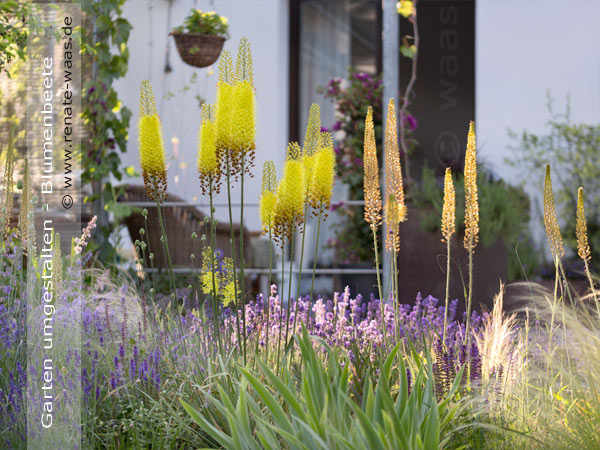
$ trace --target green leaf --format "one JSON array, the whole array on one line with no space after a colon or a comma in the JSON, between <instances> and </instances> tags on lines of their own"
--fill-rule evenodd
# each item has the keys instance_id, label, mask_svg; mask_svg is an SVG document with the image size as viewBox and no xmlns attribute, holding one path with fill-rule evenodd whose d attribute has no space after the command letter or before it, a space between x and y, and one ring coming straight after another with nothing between
<instances>
[{"instance_id":1,"label":"green leaf","mask_svg":"<svg viewBox=\"0 0 600 450\"><path fill-rule=\"evenodd\" d=\"M190 405L182 399L179 399L183 407L190 416L195 423L201 427L210 435L216 439L223 447L228 448L232 448L233 444L233 440L220 430L219 430L211 424L200 414Z\"/></svg>"},{"instance_id":2,"label":"green leaf","mask_svg":"<svg viewBox=\"0 0 600 450\"><path fill-rule=\"evenodd\" d=\"M408 58L413 59L416 52L416 48L414 45L406 46L408 45L403 45L400 47L400 51L402 55Z\"/></svg>"},{"instance_id":3,"label":"green leaf","mask_svg":"<svg viewBox=\"0 0 600 450\"><path fill-rule=\"evenodd\" d=\"M278 402L263 384L246 369L244 368L240 368L244 376L265 404L274 420L278 423L280 427L291 433L293 432L293 427L285 412ZM279 393L283 393L280 389ZM288 390L285 387L283 389Z\"/></svg>"}]
</instances>

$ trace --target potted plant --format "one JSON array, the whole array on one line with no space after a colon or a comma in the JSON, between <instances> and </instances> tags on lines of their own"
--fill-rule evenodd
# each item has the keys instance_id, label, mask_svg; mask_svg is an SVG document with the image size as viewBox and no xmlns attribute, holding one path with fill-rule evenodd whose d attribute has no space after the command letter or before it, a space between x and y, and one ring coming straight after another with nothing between
<instances>
[{"instance_id":1,"label":"potted plant","mask_svg":"<svg viewBox=\"0 0 600 450\"><path fill-rule=\"evenodd\" d=\"M178 51L184 62L195 67L206 67L212 65L218 58L222 50L224 42L228 37L228 18L218 15L215 11L204 12L198 9L193 9L189 15L185 18L183 25L174 28L170 34L174 37Z\"/></svg>"}]
</instances>

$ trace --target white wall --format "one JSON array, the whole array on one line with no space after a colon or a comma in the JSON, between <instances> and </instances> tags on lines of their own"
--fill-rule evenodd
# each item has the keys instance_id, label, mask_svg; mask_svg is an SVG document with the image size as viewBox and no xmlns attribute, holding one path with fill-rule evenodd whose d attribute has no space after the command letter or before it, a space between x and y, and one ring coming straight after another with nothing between
<instances>
[{"instance_id":1,"label":"white wall","mask_svg":"<svg viewBox=\"0 0 600 450\"><path fill-rule=\"evenodd\" d=\"M505 179L516 183L516 172L503 161L511 154L507 128L542 133L547 120L546 97L548 91L553 95L558 112L564 108L566 93L570 94L573 121L600 123L600 0L479 0L477 4L476 57L476 124L481 160ZM124 163L138 167L137 138L138 91L141 80L148 79L152 82L158 102L169 159L169 191L191 201L202 201L195 170L197 130L200 119L195 95L199 94L213 102L217 68L209 77L207 69L195 69L182 62L167 31L168 0L129 0L125 6L125 15L134 27L129 40L131 54L128 75L117 83L119 94L127 106L134 112L127 154L123 156ZM257 90L258 115L256 177L247 183L245 200L252 203L259 197L261 164L267 159L274 159L279 171L283 162L288 133L288 31L287 0L172 0L171 27L179 25L192 7L215 11L229 18L231 39L226 42L226 47L235 52L240 36L247 36L252 42ZM255 209L248 209L247 222L251 229L260 228ZM198 75L197 82L188 92L179 92L195 71ZM171 74L164 73L168 38L170 42ZM221 222L227 218L226 211L222 209L216 214ZM531 193L537 195L541 190L542 179ZM234 187L234 201L239 198L240 189ZM175 93L173 99L164 98L168 92ZM179 140L178 146L171 142L173 136ZM222 193L219 201L227 201Z\"/></svg>"},{"instance_id":2,"label":"white wall","mask_svg":"<svg viewBox=\"0 0 600 450\"><path fill-rule=\"evenodd\" d=\"M596 0L479 0L477 4L476 33L476 127L481 159L509 182L516 182L517 169L508 166L503 160L512 154L508 147L517 143L508 137L507 128L520 132L524 129L536 133L545 133L544 123L550 118L546 106L547 91L553 97L555 111L564 112L566 95L570 93L572 118L573 122L600 123L600 1ZM529 193L539 198L544 181L541 177L532 181ZM532 216L537 237L544 239L539 216Z\"/></svg>"},{"instance_id":3,"label":"white wall","mask_svg":"<svg viewBox=\"0 0 600 450\"><path fill-rule=\"evenodd\" d=\"M200 121L200 110L195 95L200 95L213 103L218 68L216 63L212 68L214 72L211 76L209 69L198 69L184 64L178 54L172 37L167 36L168 0L130 0L125 3L124 15L133 26L129 41L130 54L129 69L127 76L116 83L116 88L125 105L134 113L131 123L127 153L122 158L124 165L132 165L139 170L137 139L137 128L140 81L148 78L153 86L162 123L168 163L168 191L189 201L208 201L202 197L199 187L196 168L197 132ZM235 55L239 39L243 36L250 38L253 53L258 109L256 166L254 171L255 177L246 183L245 202L256 203L260 192L262 163L273 158L279 171L284 159L288 133L288 17L286 0L172 0L170 28L179 25L193 7L207 11L214 10L229 19L230 38L224 46ZM247 227L254 230L261 229L255 208L248 208L245 214ZM165 74L166 50L168 42L170 46L169 60L173 71ZM227 210L220 207L217 211L218 221L228 220ZM238 183L233 190L233 201L239 201L240 189ZM223 189L218 201L226 202L226 193ZM197 83L191 84L189 78L197 72ZM186 84L191 89L180 92ZM239 210L234 210L234 216L239 216ZM170 98L166 97L168 93L176 94Z\"/></svg>"}]
</instances>

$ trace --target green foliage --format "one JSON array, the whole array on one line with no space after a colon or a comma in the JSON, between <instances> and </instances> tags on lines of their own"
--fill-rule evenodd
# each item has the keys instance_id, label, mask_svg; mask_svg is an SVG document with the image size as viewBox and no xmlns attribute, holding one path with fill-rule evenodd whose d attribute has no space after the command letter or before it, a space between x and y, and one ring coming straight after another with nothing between
<instances>
[{"instance_id":1,"label":"green foliage","mask_svg":"<svg viewBox=\"0 0 600 450\"><path fill-rule=\"evenodd\" d=\"M463 373L461 369L448 395L439 402L434 392L432 368L418 360L416 375L412 386L408 379L403 357L399 353L399 345L392 350L381 367L381 371L375 386L370 378L366 380L362 401L352 397L350 387L352 379L347 361L342 361L335 350L323 344L326 353L325 364L316 354L313 345L321 346L321 342L313 342L304 328L303 335L295 338L301 350L304 367L298 381L286 366L281 376L276 375L265 363L259 363L260 373L240 367L241 379L226 384L234 390L217 385L215 394L203 391L202 397L217 414L209 415L192 407L188 402L182 400L182 404L199 427L215 439L220 447L231 449L289 448L340 449L368 448L375 449L435 449L452 447L453 434L456 430L456 420L465 403L453 401Z\"/></svg>"},{"instance_id":2,"label":"green foliage","mask_svg":"<svg viewBox=\"0 0 600 450\"><path fill-rule=\"evenodd\" d=\"M576 124L571 121L569 99L563 113L555 112L552 105L552 99L548 97L547 105L550 117L547 123L547 131L543 134L534 134L524 130L521 134L511 131L510 136L519 143L514 148L514 159L506 161L523 170L523 179L527 181L534 180L534 187L540 189L546 164L550 164L556 176L554 182L559 191L555 193L556 205L564 224L562 232L565 243L576 253L577 247L575 230L576 222L577 189L581 186L585 192L585 206L589 241L592 253L592 265L597 272L600 264L600 124Z\"/></svg>"},{"instance_id":3,"label":"green foliage","mask_svg":"<svg viewBox=\"0 0 600 450\"><path fill-rule=\"evenodd\" d=\"M539 265L537 253L532 243L528 224L530 220L529 208L529 198L521 187L512 186L501 180L495 180L481 166L478 170L478 182L480 217L479 227L481 243L486 247L493 245L499 237L503 239L507 248L509 264L508 281L522 278L524 270L528 276L535 272ZM427 166L423 167L421 184L413 189L414 203L419 209L420 221L425 231L440 233L441 226L440 219L443 206L443 181L435 175L435 171ZM456 202L456 218L457 230L464 231L465 204L463 174L455 174Z\"/></svg>"},{"instance_id":4,"label":"green foliage","mask_svg":"<svg viewBox=\"0 0 600 450\"><path fill-rule=\"evenodd\" d=\"M92 194L84 200L93 203L94 214L98 216L97 247L102 261L114 261L116 255L114 247L107 239L114 233L114 226L107 220L108 214L112 214L112 224L117 223L131 213L128 207L116 203L119 193L110 181L111 176L120 182L127 171L121 167L120 153L126 152L131 111L123 106L113 86L114 81L127 73L129 50L127 46L131 25L125 18L121 17L125 0L105 0L97 1L87 0L82 3L82 9L85 15L84 23L77 34L81 48L83 67L93 73L93 77L83 83L82 95L82 123L86 130L87 143L82 141L82 147L88 151L82 151L82 185L91 184Z\"/></svg>"},{"instance_id":5,"label":"green foliage","mask_svg":"<svg viewBox=\"0 0 600 450\"><path fill-rule=\"evenodd\" d=\"M376 142L381 143L382 129L382 90L381 77L358 72L349 68L347 84L343 86L341 79L333 79L325 86L317 88L317 92L334 102L339 113L338 121L329 129L336 138L342 133L343 138L336 141L336 154L337 162L336 171L338 179L348 187L350 200L363 200L363 153L364 123L368 107L372 105L376 138ZM351 207L338 210L339 219L334 224L337 236L334 243L339 259L347 261L372 261L374 257L372 237L368 224L364 221L362 208ZM377 158L381 161L381 149L379 145Z\"/></svg>"},{"instance_id":6,"label":"green foliage","mask_svg":"<svg viewBox=\"0 0 600 450\"><path fill-rule=\"evenodd\" d=\"M0 2L0 73L4 70L10 78L8 65L16 59L25 60L26 56L26 49L29 26L27 19L30 9L30 5L12 0Z\"/></svg>"},{"instance_id":7,"label":"green foliage","mask_svg":"<svg viewBox=\"0 0 600 450\"><path fill-rule=\"evenodd\" d=\"M228 30L228 18L219 15L213 11L208 12L204 12L199 9L192 9L189 15L184 20L183 25L173 28L173 34L190 33L197 33L221 36L227 38L229 37Z\"/></svg>"}]
</instances>

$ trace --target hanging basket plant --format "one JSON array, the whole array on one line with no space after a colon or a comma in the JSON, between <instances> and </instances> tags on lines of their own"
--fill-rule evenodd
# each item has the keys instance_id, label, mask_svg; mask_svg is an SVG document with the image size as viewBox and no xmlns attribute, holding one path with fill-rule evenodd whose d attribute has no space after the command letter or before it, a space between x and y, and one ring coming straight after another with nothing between
<instances>
[{"instance_id":1,"label":"hanging basket plant","mask_svg":"<svg viewBox=\"0 0 600 450\"><path fill-rule=\"evenodd\" d=\"M171 33L175 40L178 52L185 63L200 68L212 65L218 58L222 50L225 40L229 37L228 32L228 21L226 17L220 16L213 11L209 12L203 12L198 9L194 9L185 19L183 25L175 28Z\"/></svg>"}]
</instances>

